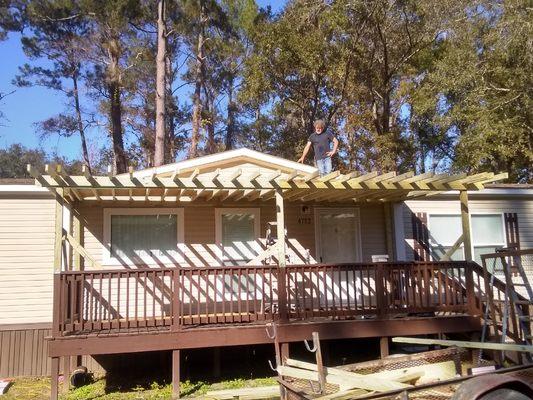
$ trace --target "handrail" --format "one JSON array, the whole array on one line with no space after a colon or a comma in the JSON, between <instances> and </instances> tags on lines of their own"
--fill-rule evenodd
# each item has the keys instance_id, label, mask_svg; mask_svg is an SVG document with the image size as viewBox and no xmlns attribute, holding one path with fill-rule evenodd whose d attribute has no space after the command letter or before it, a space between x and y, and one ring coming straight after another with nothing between
<instances>
[{"instance_id":1,"label":"handrail","mask_svg":"<svg viewBox=\"0 0 533 400\"><path fill-rule=\"evenodd\" d=\"M81 275L89 273L107 273L130 272L140 272L163 271L177 269L201 271L205 271L209 269L249 269L269 267L276 267L276 265L259 265L227 266L222 265L212 266L181 266L173 265L166 267L142 267L136 268L127 267L78 270L60 271L59 273L63 275ZM426 265L453 264L459 266L464 265L466 261L416 261L378 262L333 263L298 264L289 264L286 266L303 268L308 266L319 267L329 267L336 266L340 267L347 266L356 266L373 268L378 265L407 265Z\"/></svg>"}]
</instances>

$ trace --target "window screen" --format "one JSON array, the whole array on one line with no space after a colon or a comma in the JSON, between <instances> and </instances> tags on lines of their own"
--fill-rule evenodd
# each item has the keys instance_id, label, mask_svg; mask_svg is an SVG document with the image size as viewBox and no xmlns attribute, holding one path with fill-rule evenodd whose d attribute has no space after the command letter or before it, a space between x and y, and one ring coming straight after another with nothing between
<instances>
[{"instance_id":1,"label":"window screen","mask_svg":"<svg viewBox=\"0 0 533 400\"><path fill-rule=\"evenodd\" d=\"M150 258L167 257L175 257L177 253L177 214L159 214L157 215L111 215L111 256L117 258L122 258L126 257L130 259L152 257Z\"/></svg>"}]
</instances>

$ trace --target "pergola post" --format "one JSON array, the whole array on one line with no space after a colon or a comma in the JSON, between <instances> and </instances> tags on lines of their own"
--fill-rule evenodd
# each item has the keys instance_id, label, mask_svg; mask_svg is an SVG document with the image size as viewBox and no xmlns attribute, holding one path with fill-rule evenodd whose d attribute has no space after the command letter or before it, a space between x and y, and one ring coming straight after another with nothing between
<instances>
[{"instance_id":1,"label":"pergola post","mask_svg":"<svg viewBox=\"0 0 533 400\"><path fill-rule=\"evenodd\" d=\"M386 246L388 257L388 261L390 262L395 260L394 227L394 214L392 208L392 203L386 201L383 205L385 226L386 242Z\"/></svg>"},{"instance_id":2,"label":"pergola post","mask_svg":"<svg viewBox=\"0 0 533 400\"><path fill-rule=\"evenodd\" d=\"M282 192L279 188L275 193L276 215L277 238L278 260L279 269L278 280L278 304L281 322L282 320L284 322L288 320L286 302L286 273L285 269L286 265L286 258L285 243L286 239L285 234L284 211L284 204Z\"/></svg>"},{"instance_id":3,"label":"pergola post","mask_svg":"<svg viewBox=\"0 0 533 400\"><path fill-rule=\"evenodd\" d=\"M62 267L63 241L63 208L64 200L63 195L64 189L59 187L56 191L55 200L56 198L55 217L55 230L54 253L54 273L60 272Z\"/></svg>"},{"instance_id":4,"label":"pergola post","mask_svg":"<svg viewBox=\"0 0 533 400\"><path fill-rule=\"evenodd\" d=\"M465 261L473 261L470 222L469 207L467 190L463 191L460 191L461 222L462 224Z\"/></svg>"},{"instance_id":5,"label":"pergola post","mask_svg":"<svg viewBox=\"0 0 533 400\"><path fill-rule=\"evenodd\" d=\"M73 236L77 242L83 247L84 245L84 229L83 225L79 211L73 206L71 210ZM84 261L82 256L79 251L73 248L73 261L74 269L80 271L84 269Z\"/></svg>"},{"instance_id":6,"label":"pergola post","mask_svg":"<svg viewBox=\"0 0 533 400\"><path fill-rule=\"evenodd\" d=\"M476 306L476 301L474 284L473 271L471 267L471 264L473 260L471 235L470 224L470 219L468 199L468 194L466 190L460 192L460 196L461 220L462 226L465 260L467 264L465 268L465 283L467 302L469 312L472 316L480 313Z\"/></svg>"},{"instance_id":7,"label":"pergola post","mask_svg":"<svg viewBox=\"0 0 533 400\"><path fill-rule=\"evenodd\" d=\"M278 249L278 263L280 268L286 267L285 236L284 208L284 203L282 194L280 190L276 190L275 194L276 206L277 237Z\"/></svg>"},{"instance_id":8,"label":"pergola post","mask_svg":"<svg viewBox=\"0 0 533 400\"><path fill-rule=\"evenodd\" d=\"M52 336L59 336L59 302L60 272L62 267L63 243L63 208L64 200L63 196L64 190L63 188L57 188L55 192L55 225L54 248L54 263L53 267L54 271L54 277L53 281L54 285L53 295ZM51 362L51 400L57 400L59 392L58 380L59 376L60 361L60 357L52 357Z\"/></svg>"}]
</instances>

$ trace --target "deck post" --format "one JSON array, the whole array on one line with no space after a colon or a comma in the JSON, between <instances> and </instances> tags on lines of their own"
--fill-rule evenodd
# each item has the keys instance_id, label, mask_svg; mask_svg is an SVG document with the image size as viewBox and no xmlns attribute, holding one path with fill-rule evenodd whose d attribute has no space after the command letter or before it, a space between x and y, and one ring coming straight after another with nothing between
<instances>
[{"instance_id":1,"label":"deck post","mask_svg":"<svg viewBox=\"0 0 533 400\"><path fill-rule=\"evenodd\" d=\"M465 261L466 261L465 272L465 286L466 290L467 306L470 314L474 315L478 314L476 303L473 272L471 265L473 260L472 247L470 223L470 219L468 199L468 194L466 190L460 192L460 197L461 218L463 237Z\"/></svg>"},{"instance_id":2,"label":"deck post","mask_svg":"<svg viewBox=\"0 0 533 400\"><path fill-rule=\"evenodd\" d=\"M64 356L63 359L63 381L62 392L67 392L70 388L70 379L71 365L71 361L70 356Z\"/></svg>"},{"instance_id":3,"label":"deck post","mask_svg":"<svg viewBox=\"0 0 533 400\"><path fill-rule=\"evenodd\" d=\"M389 338L387 337L381 337L380 340L380 355L381 359L383 359L388 356L389 356Z\"/></svg>"},{"instance_id":4,"label":"deck post","mask_svg":"<svg viewBox=\"0 0 533 400\"><path fill-rule=\"evenodd\" d=\"M221 375L221 349L220 347L217 347L213 348L213 376L218 379Z\"/></svg>"},{"instance_id":5,"label":"deck post","mask_svg":"<svg viewBox=\"0 0 533 400\"><path fill-rule=\"evenodd\" d=\"M177 400L180 396L180 349L172 351L172 398Z\"/></svg>"},{"instance_id":6,"label":"deck post","mask_svg":"<svg viewBox=\"0 0 533 400\"><path fill-rule=\"evenodd\" d=\"M288 342L284 342L280 344L280 347L281 359L282 365L289 357L290 359L290 353L289 344Z\"/></svg>"},{"instance_id":7,"label":"deck post","mask_svg":"<svg viewBox=\"0 0 533 400\"><path fill-rule=\"evenodd\" d=\"M50 399L53 400L57 400L58 398L58 386L59 370L59 366L60 362L59 357L52 357L51 362L51 395Z\"/></svg>"},{"instance_id":8,"label":"deck post","mask_svg":"<svg viewBox=\"0 0 533 400\"><path fill-rule=\"evenodd\" d=\"M376 312L378 318L382 318L386 316L388 310L387 295L385 283L386 273L385 268L385 264L381 263L376 263L375 274L375 282L376 304L377 309Z\"/></svg>"},{"instance_id":9,"label":"deck post","mask_svg":"<svg viewBox=\"0 0 533 400\"><path fill-rule=\"evenodd\" d=\"M285 234L284 211L284 203L281 188L275 191L276 213L277 240L278 252L278 262L279 268L278 281L278 303L280 318L281 322L287 322L288 320L286 300L287 302L286 277L286 260L285 243L286 239Z\"/></svg>"},{"instance_id":10,"label":"deck post","mask_svg":"<svg viewBox=\"0 0 533 400\"><path fill-rule=\"evenodd\" d=\"M173 290L171 291L172 295L171 299L173 312L172 311L172 316L171 331L174 332L180 330L181 326L181 320L180 322L181 312L180 307L181 307L179 299L180 293L180 287L182 280L182 271L180 267L172 269L172 277L173 281L172 286Z\"/></svg>"}]
</instances>

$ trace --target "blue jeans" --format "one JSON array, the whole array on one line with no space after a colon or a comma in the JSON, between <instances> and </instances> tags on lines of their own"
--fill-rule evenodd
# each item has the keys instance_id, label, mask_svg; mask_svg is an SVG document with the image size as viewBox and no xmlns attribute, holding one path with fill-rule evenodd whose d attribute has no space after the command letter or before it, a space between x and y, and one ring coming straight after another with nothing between
<instances>
[{"instance_id":1,"label":"blue jeans","mask_svg":"<svg viewBox=\"0 0 533 400\"><path fill-rule=\"evenodd\" d=\"M319 160L315 160L316 166L318 168L319 174L320 176L324 176L332 172L332 164L331 157L327 157Z\"/></svg>"}]
</instances>

